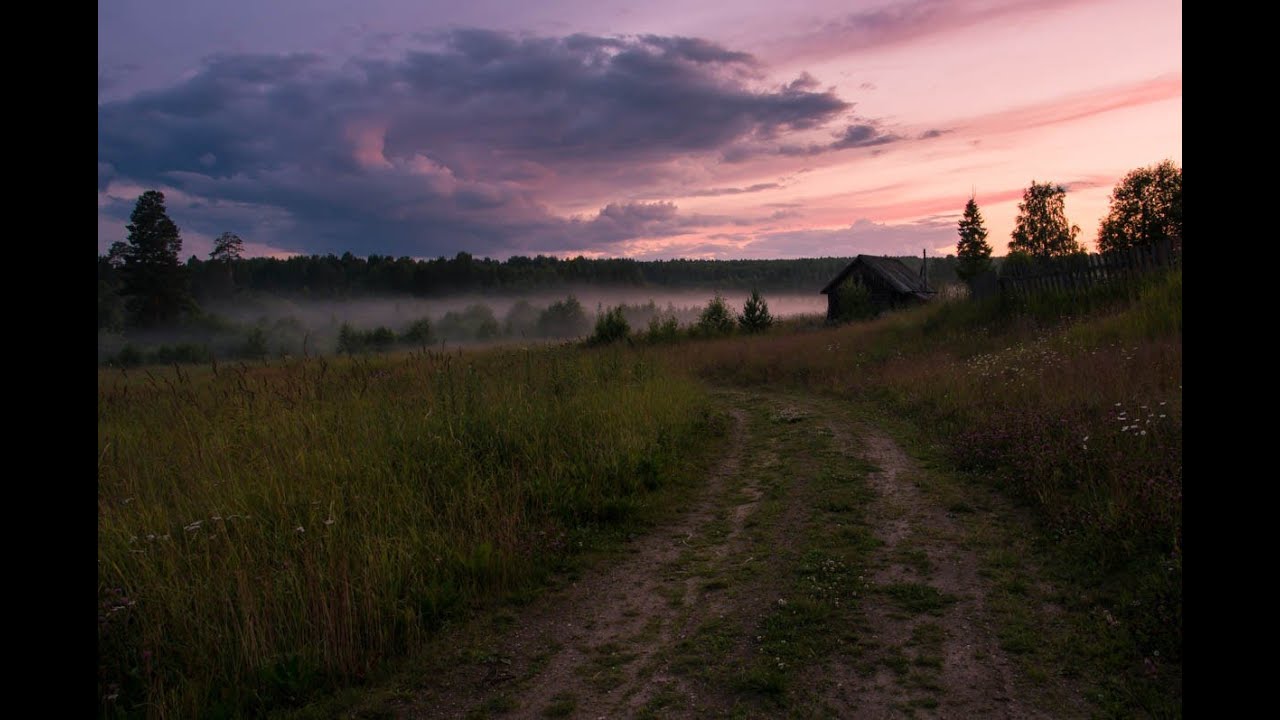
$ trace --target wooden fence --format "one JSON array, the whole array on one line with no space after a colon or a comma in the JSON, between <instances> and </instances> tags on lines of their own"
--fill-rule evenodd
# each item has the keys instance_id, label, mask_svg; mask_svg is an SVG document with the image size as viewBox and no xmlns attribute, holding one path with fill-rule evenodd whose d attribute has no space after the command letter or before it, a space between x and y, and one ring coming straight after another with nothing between
<instances>
[{"instance_id":1,"label":"wooden fence","mask_svg":"<svg viewBox=\"0 0 1280 720\"><path fill-rule=\"evenodd\" d=\"M1028 294L1048 291L1069 292L1084 290L1106 282L1131 279L1162 268L1177 267L1180 263L1180 250L1175 250L1169 240L1156 244L1099 254L1080 255L1050 260L1036 260L1029 263L1006 263L998 278L998 291L1003 294Z\"/></svg>"}]
</instances>

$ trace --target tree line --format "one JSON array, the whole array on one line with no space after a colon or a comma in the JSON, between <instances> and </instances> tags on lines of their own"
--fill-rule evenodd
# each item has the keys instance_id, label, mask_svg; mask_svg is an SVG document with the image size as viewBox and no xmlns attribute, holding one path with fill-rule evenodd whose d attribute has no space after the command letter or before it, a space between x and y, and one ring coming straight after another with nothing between
<instances>
[{"instance_id":1,"label":"tree line","mask_svg":"<svg viewBox=\"0 0 1280 720\"><path fill-rule=\"evenodd\" d=\"M141 194L131 215L126 240L114 243L106 255L98 257L98 329L120 330L126 327L149 328L171 326L185 316L198 314L200 305L230 300L243 293L314 299L404 296L427 298L473 293L495 296L572 290L581 287L748 290L812 293L845 267L852 257L833 257L778 260L715 260L681 259L645 261L622 258L560 258L542 255L494 260L460 252L453 257L419 260L375 254L360 258L351 253L273 258L245 258L243 239L231 232L221 234L207 260L192 256L184 263L180 260L182 244L179 228L166 213L164 194L153 190ZM930 260L930 282L941 285L957 280L954 259ZM918 270L920 258L908 257L901 260Z\"/></svg>"},{"instance_id":2,"label":"tree line","mask_svg":"<svg viewBox=\"0 0 1280 720\"><path fill-rule=\"evenodd\" d=\"M1098 249L1102 254L1169 241L1175 252L1180 252L1182 237L1182 169L1168 159L1153 165L1132 170L1121 179L1110 195L1108 214L1101 219L1098 235ZM1065 186L1033 181L1024 192L1008 246L1007 262L1029 262L1039 258L1054 258L1086 253L1077 238L1081 228L1068 222L1065 212ZM993 269L992 247L987 241L988 234L975 198L971 197L966 204L958 228L959 239L956 246L957 276L968 282Z\"/></svg>"}]
</instances>

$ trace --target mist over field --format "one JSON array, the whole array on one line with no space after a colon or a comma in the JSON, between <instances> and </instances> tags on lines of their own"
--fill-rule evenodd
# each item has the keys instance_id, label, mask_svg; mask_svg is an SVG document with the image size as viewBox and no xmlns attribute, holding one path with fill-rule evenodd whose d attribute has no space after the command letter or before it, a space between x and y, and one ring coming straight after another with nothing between
<instances>
[{"instance_id":1,"label":"mist over field","mask_svg":"<svg viewBox=\"0 0 1280 720\"><path fill-rule=\"evenodd\" d=\"M392 328L425 317L436 321L449 312L461 312L472 305L487 305L500 320L522 301L538 308L544 308L571 295L577 298L592 320L598 309L619 305L642 306L652 305L661 311L673 310L678 313L697 312L716 294L716 290L679 290L578 288L564 291L532 293L527 295L495 297L477 293L470 293L438 298L389 297L342 300L297 300L277 297L210 305L208 311L240 323L272 322L292 317L309 327L319 328L329 324L349 323L359 327L384 325ZM772 313L778 317L826 312L826 298L816 292L811 295L789 294L765 295ZM729 305L740 310L750 293L742 290L718 291Z\"/></svg>"},{"instance_id":2,"label":"mist over field","mask_svg":"<svg viewBox=\"0 0 1280 720\"><path fill-rule=\"evenodd\" d=\"M398 342L387 341L388 348L397 344L413 347L471 346L567 340L587 335L600 312L620 305L632 330L642 330L652 320L673 318L683 327L690 326L717 292L733 312L740 312L750 293L744 290L625 288L608 289L591 287L495 296L468 292L436 298L400 297L367 297L347 299L301 299L262 294L205 303L202 318L185 327L151 331L135 330L126 335L100 330L98 336L98 363L109 362L131 345L141 351L161 352L160 361L191 361L200 359L335 353L340 351L340 334L344 325L356 332L371 332L383 327L395 334ZM763 295L774 318L826 313L826 298L816 291L812 294L784 293ZM582 322L547 323L547 309L574 297L581 307ZM425 334L411 335L412 327L425 319Z\"/></svg>"}]
</instances>

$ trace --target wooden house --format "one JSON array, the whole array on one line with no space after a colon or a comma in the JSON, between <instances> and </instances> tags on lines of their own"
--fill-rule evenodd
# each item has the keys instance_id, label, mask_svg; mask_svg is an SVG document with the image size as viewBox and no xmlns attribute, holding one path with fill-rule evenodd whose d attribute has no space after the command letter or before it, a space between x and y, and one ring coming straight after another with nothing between
<instances>
[{"instance_id":1,"label":"wooden house","mask_svg":"<svg viewBox=\"0 0 1280 720\"><path fill-rule=\"evenodd\" d=\"M915 273L899 260L894 258L865 255L859 255L819 292L828 296L827 320L833 320L849 316L848 309L839 307L843 294L838 290L847 283L863 285L868 292L871 305L877 313L930 300L935 294L927 285L927 265L922 265L919 274Z\"/></svg>"}]
</instances>

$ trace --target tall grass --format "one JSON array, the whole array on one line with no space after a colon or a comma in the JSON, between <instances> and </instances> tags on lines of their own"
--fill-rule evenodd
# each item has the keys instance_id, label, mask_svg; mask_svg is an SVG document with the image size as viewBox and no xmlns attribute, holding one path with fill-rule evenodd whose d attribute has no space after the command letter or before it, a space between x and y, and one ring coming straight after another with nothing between
<instances>
[{"instance_id":1,"label":"tall grass","mask_svg":"<svg viewBox=\"0 0 1280 720\"><path fill-rule=\"evenodd\" d=\"M624 520L698 450L711 420L705 395L695 382L666 374L645 353L548 348L460 355L427 352L380 359L302 360L273 365L98 373L99 689L103 716L189 717L252 714L297 701L315 689L369 674L385 659L410 652L445 616L474 599L518 592L576 544L582 531Z\"/></svg>"},{"instance_id":2,"label":"tall grass","mask_svg":"<svg viewBox=\"0 0 1280 720\"><path fill-rule=\"evenodd\" d=\"M1105 599L1116 622L1124 657L1110 659L1107 670L1135 685L1169 683L1177 671L1152 681L1143 668L1144 659L1180 665L1182 648L1182 288L1180 269L1135 284L1104 286L1085 296L1043 295L1021 300L941 303L820 332L731 339L680 346L677 360L699 376L721 382L791 386L873 401L913 420L933 442L942 443L956 465L1023 500L1038 513L1047 540L1060 549L1064 570L1076 586ZM1180 691L1180 687L1148 689L1147 698Z\"/></svg>"}]
</instances>

